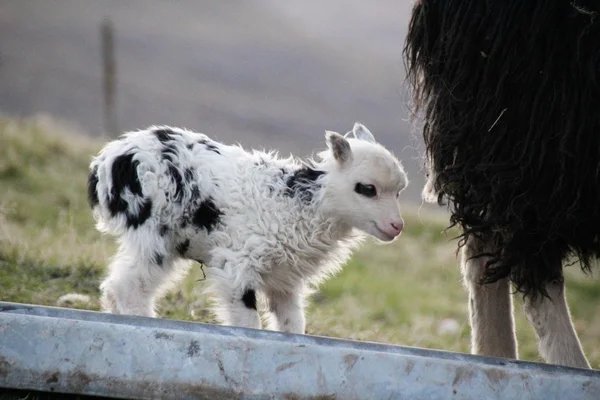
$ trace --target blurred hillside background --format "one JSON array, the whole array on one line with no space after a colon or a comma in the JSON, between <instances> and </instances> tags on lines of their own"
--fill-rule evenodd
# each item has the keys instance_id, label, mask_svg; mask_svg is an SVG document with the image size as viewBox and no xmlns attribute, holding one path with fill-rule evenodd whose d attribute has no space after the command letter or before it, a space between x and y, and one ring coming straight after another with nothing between
<instances>
[{"instance_id":1,"label":"blurred hillside background","mask_svg":"<svg viewBox=\"0 0 600 400\"><path fill-rule=\"evenodd\" d=\"M142 128L152 124L171 124L206 133L224 142L239 142L246 146L279 148L285 154L307 155L324 145L324 129L346 132L357 119L370 128L381 143L391 148L403 161L413 183L407 190L407 200L418 201L422 178L417 150L421 142L410 133L401 51L409 17L411 1L376 0L368 2L353 0L317 1L237 0L221 1L93 0L1 0L0 5L0 111L10 115L27 116L41 112L76 123L81 131L94 135L104 132L100 25L105 17L111 20L115 29L116 91L117 126L119 131Z\"/></svg>"},{"instance_id":2,"label":"blurred hillside background","mask_svg":"<svg viewBox=\"0 0 600 400\"><path fill-rule=\"evenodd\" d=\"M0 0L0 251L0 300L99 310L98 286L116 246L114 239L97 233L87 202L86 184L89 161L106 140L103 107L103 76L100 27L106 17L114 26L116 73L116 116L118 131L143 128L153 124L170 124L202 132L226 143L238 142L248 147L280 149L283 154L307 155L324 145L324 129L347 132L357 119L368 126L380 141L402 159L411 182L402 198L406 228L400 239L387 246L364 245L339 275L329 280L311 300L306 333L465 352L469 351L467 294L462 285L456 255L455 230L444 236L448 215L435 206L419 209L423 175L420 170L422 143L411 129L401 53L410 13L411 0L286 0L169 1L141 0ZM577 267L568 268L567 294L578 333L592 365L600 368L600 279L584 277ZM202 272L196 263L189 276L160 302L160 317L212 322L202 291ZM521 358L540 361L535 334L521 311L521 298L515 297ZM81 294L77 302L67 301L69 293Z\"/></svg>"}]
</instances>

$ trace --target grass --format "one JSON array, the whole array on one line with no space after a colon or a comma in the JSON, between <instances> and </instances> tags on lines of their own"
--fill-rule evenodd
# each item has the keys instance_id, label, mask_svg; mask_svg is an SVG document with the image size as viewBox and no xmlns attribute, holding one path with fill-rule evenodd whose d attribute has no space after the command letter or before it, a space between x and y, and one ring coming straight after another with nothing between
<instances>
[{"instance_id":1,"label":"grass","mask_svg":"<svg viewBox=\"0 0 600 400\"><path fill-rule=\"evenodd\" d=\"M114 240L96 232L87 201L86 181L89 161L103 144L83 136L64 133L63 129L38 119L0 119L0 300L55 306L60 296L72 292L90 295L91 302L74 306L98 311L98 286L108 259L115 250ZM447 222L442 216L407 208L403 214L406 221L406 231L394 244L384 246L368 244L358 251L342 272L327 282L312 298L307 317L307 333L312 334L463 352L469 352L469 328L467 322L467 295L462 285L455 255L455 241L442 233ZM584 348L593 367L600 368L600 281L597 276L586 277L575 267L567 268L567 291L573 317ZM160 315L166 318L214 322L211 314L206 311L206 299L200 295L202 271L196 266L187 278L160 302ZM540 362L534 332L526 322L521 309L521 299L515 298L520 358ZM458 328L449 332L440 331L441 324L448 319L456 321Z\"/></svg>"}]
</instances>

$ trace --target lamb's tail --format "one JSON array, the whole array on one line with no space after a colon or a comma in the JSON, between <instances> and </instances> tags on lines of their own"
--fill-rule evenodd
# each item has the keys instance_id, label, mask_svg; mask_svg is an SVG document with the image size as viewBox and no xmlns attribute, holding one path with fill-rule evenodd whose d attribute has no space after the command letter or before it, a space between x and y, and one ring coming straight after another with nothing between
<instances>
[{"instance_id":1,"label":"lamb's tail","mask_svg":"<svg viewBox=\"0 0 600 400\"><path fill-rule=\"evenodd\" d=\"M97 229L101 232L119 236L130 228L136 228L142 225L153 215L153 201L157 188L157 178L152 163L145 162L141 163L140 160L144 155L134 148L128 147L123 143L116 141L108 144L90 164L90 171L88 179L88 200L93 213Z\"/></svg>"}]
</instances>

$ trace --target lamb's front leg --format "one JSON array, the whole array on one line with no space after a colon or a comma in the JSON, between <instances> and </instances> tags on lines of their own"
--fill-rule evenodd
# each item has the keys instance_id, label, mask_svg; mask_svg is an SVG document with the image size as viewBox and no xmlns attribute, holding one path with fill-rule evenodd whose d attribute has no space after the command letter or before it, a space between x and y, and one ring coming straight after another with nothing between
<instances>
[{"instance_id":1,"label":"lamb's front leg","mask_svg":"<svg viewBox=\"0 0 600 400\"><path fill-rule=\"evenodd\" d=\"M218 296L217 303L215 310L218 318L223 325L260 329L260 321L257 309L256 294L255 290L248 288L240 288L227 292L223 292Z\"/></svg>"},{"instance_id":2,"label":"lamb's front leg","mask_svg":"<svg viewBox=\"0 0 600 400\"><path fill-rule=\"evenodd\" d=\"M269 304L270 316L269 329L291 333L304 334L305 330L304 297L303 290L289 293L285 292L268 291L267 295Z\"/></svg>"},{"instance_id":3,"label":"lamb's front leg","mask_svg":"<svg viewBox=\"0 0 600 400\"><path fill-rule=\"evenodd\" d=\"M257 309L257 293L253 286L254 281L248 276L241 274L236 275L233 271L239 270L239 267L227 265L224 269L219 270L213 269L207 274L211 282L208 289L215 299L215 304L214 311L219 321L224 325L243 327L247 328L260 329L260 320Z\"/></svg>"}]
</instances>

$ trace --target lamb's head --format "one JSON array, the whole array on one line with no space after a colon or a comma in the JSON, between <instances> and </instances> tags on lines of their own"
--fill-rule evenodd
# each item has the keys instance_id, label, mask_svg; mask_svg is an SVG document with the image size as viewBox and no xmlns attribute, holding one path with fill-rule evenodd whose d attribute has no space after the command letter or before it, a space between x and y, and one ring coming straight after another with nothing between
<instances>
[{"instance_id":1,"label":"lamb's head","mask_svg":"<svg viewBox=\"0 0 600 400\"><path fill-rule=\"evenodd\" d=\"M328 211L345 223L382 241L389 242L393 240L401 233L404 223L400 215L399 194L408 184L407 176L401 164L391 152L376 142L371 132L362 124L356 123L351 131L343 136L335 132L327 131L325 136L329 150L320 153L327 173L323 205Z\"/></svg>"}]
</instances>

